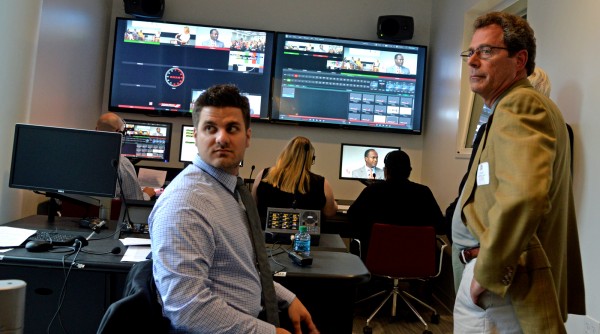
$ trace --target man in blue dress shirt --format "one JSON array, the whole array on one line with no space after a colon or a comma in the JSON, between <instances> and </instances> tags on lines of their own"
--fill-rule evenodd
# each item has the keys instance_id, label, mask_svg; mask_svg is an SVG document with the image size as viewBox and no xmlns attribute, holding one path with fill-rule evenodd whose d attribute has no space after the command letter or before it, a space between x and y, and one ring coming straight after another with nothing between
<instances>
[{"instance_id":1,"label":"man in blue dress shirt","mask_svg":"<svg viewBox=\"0 0 600 334\"><path fill-rule=\"evenodd\" d=\"M194 134L198 153L193 162L172 181L158 200L149 218L150 231L152 244L153 274L163 305L163 312L176 332L193 333L290 333L259 318L263 308L261 301L262 287L245 209L238 200L236 185L240 162L243 158L251 136L248 98L241 96L237 88L230 85L216 85L205 92L196 100L193 114ZM309 313L293 293L277 283L273 283L279 309L287 308L295 333L301 333L301 323L312 333L318 333ZM264 247L255 251L267 252Z\"/></svg>"}]
</instances>

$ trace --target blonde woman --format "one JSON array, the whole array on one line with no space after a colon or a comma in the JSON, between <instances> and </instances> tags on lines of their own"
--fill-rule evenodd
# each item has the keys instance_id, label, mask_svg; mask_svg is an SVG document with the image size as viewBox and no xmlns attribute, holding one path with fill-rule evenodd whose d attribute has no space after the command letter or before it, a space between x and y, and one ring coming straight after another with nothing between
<instances>
[{"instance_id":1,"label":"blonde woman","mask_svg":"<svg viewBox=\"0 0 600 334\"><path fill-rule=\"evenodd\" d=\"M308 138L297 136L290 141L279 155L275 166L264 169L259 172L253 185L252 194L257 203L259 213L264 223L268 207L306 209L319 209L325 217L334 216L337 210L337 204L334 199L333 191L327 180L322 176L309 172L315 161L315 150Z\"/></svg>"}]
</instances>

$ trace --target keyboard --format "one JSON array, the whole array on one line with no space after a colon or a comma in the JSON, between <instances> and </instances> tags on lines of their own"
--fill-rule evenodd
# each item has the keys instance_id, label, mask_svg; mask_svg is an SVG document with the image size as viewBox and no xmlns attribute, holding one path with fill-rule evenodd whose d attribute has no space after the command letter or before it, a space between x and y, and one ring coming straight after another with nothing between
<instances>
[{"instance_id":1,"label":"keyboard","mask_svg":"<svg viewBox=\"0 0 600 334\"><path fill-rule=\"evenodd\" d=\"M38 231L27 239L30 241L46 241L50 242L55 245L60 246L71 246L75 241L76 235L58 232Z\"/></svg>"}]
</instances>

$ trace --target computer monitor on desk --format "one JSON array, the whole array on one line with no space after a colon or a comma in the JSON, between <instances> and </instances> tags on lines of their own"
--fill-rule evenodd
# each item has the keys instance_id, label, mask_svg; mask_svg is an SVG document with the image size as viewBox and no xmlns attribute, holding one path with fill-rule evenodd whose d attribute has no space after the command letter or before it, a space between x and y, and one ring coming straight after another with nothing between
<instances>
[{"instance_id":1,"label":"computer monitor on desk","mask_svg":"<svg viewBox=\"0 0 600 334\"><path fill-rule=\"evenodd\" d=\"M114 198L117 179L117 170L121 146L121 134L117 133L26 124L16 124L9 181L9 187L44 192L50 199L48 214L48 221L52 223L57 213L56 198L69 194Z\"/></svg>"},{"instance_id":2,"label":"computer monitor on desk","mask_svg":"<svg viewBox=\"0 0 600 334\"><path fill-rule=\"evenodd\" d=\"M148 218L156 201L132 200L126 200L122 203L118 223L121 228L121 232L126 232L147 234L149 233Z\"/></svg>"},{"instance_id":3,"label":"computer monitor on desk","mask_svg":"<svg viewBox=\"0 0 600 334\"><path fill-rule=\"evenodd\" d=\"M383 161L388 152L401 149L400 147L375 145L357 144L352 144L342 143L340 153L339 178L343 180L357 180L368 185L370 182L379 182L384 180L383 169ZM371 176L367 171L367 167L371 167ZM373 159L375 157L378 159Z\"/></svg>"},{"instance_id":4,"label":"computer monitor on desk","mask_svg":"<svg viewBox=\"0 0 600 334\"><path fill-rule=\"evenodd\" d=\"M127 157L133 160L144 160L168 162L170 158L171 130L172 124L170 123L153 121L125 119L126 124L122 147L122 154Z\"/></svg>"}]
</instances>

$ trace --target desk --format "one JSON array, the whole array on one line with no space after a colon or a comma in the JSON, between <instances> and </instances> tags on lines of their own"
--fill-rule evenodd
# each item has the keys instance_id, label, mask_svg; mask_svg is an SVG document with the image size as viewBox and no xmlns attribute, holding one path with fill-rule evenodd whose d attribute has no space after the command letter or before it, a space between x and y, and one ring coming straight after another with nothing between
<instances>
[{"instance_id":1,"label":"desk","mask_svg":"<svg viewBox=\"0 0 600 334\"><path fill-rule=\"evenodd\" d=\"M353 254L327 251L311 251L313 262L312 266L302 267L295 265L285 252L274 256L277 263L271 258L271 268L279 273L275 275L274 279L296 294L309 311L316 325L322 334L352 333L353 321L353 312L357 285L367 282L370 278L370 274L359 258ZM284 270L281 265L285 266Z\"/></svg>"},{"instance_id":2,"label":"desk","mask_svg":"<svg viewBox=\"0 0 600 334\"><path fill-rule=\"evenodd\" d=\"M313 249L314 264L309 267L299 267L293 264L286 253L276 255L275 259L286 266L286 274L274 278L295 293L310 311L322 333L351 333L354 291L358 284L368 281L370 275L366 268L358 257L341 251L343 243L339 236L327 236L321 245ZM64 303L61 308L62 323L68 333L95 333L98 325L105 311L111 303L121 298L126 276L133 264L120 262L122 255L96 255L80 253L75 261L83 267L73 267L69 275ZM25 319L24 333L44 333L57 308L59 295L65 279L61 253L32 253L22 249L14 249L5 253L0 253L0 279L21 279L27 283ZM85 236L92 232L88 229L82 228L76 223L78 218L59 218L52 225L46 222L47 216L32 216L8 223L4 226L38 229L56 228L60 230L76 231ZM124 248L119 240L110 238L91 242L84 250L95 252L107 252L117 246ZM110 221L108 230L103 230L100 236L106 236L115 231L116 222ZM61 332L59 322L55 320L52 327L51 333ZM272 263L274 271L281 268ZM66 262L68 267L72 260L71 256ZM339 251L325 251L316 249L333 250Z\"/></svg>"},{"instance_id":3,"label":"desk","mask_svg":"<svg viewBox=\"0 0 600 334\"><path fill-rule=\"evenodd\" d=\"M120 262L122 255L94 255L79 252L76 264L84 265L82 268L73 268L69 274L61 314L62 323L67 333L95 333L105 311L111 303L121 298L126 276L133 264ZM62 258L67 253L32 253L22 248L0 254L0 279L19 278L27 283L24 333L46 333L46 329L57 309L59 297L65 278L65 270L63 270ZM57 218L55 223L47 224L47 216L32 216L5 224L8 226L33 229L53 229L81 232L82 236L88 236L92 231L88 228L81 228L78 224L78 218ZM110 238L92 241L84 250L92 252L107 252L116 246L125 249L119 240ZM62 333L58 319L53 322L51 333ZM115 222L111 222L109 229L101 231L100 236L107 236L114 231ZM65 261L67 270L73 259L72 255Z\"/></svg>"}]
</instances>

